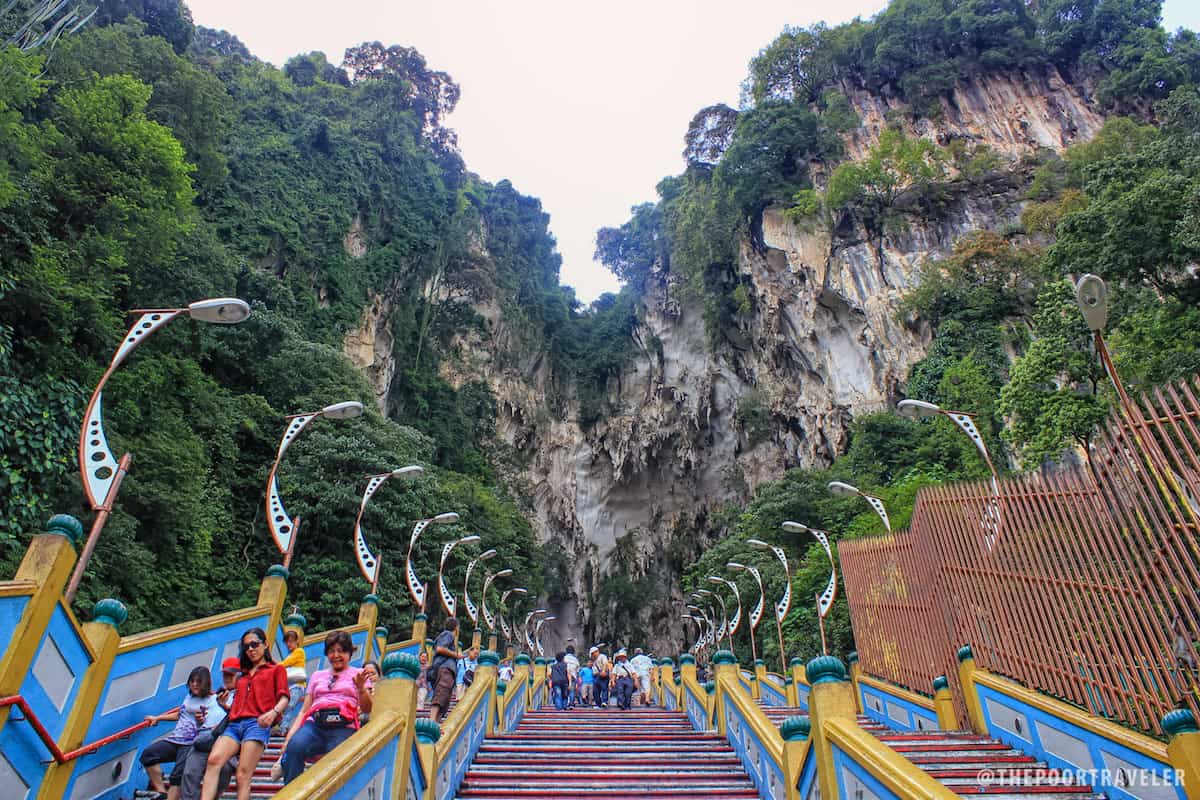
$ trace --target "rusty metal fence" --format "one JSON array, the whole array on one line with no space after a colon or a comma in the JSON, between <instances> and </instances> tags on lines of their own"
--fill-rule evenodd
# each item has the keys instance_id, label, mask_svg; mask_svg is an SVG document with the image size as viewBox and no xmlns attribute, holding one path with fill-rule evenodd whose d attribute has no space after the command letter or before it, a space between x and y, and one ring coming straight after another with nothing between
<instances>
[{"instance_id":1,"label":"rusty metal fence","mask_svg":"<svg viewBox=\"0 0 1200 800\"><path fill-rule=\"evenodd\" d=\"M919 496L908 532L841 542L838 548L861 665L866 672L927 694L936 675L949 676L961 717L966 712L956 678L955 650L970 643L980 666L1106 717L1159 736L1162 713L1183 704L1198 714L1200 592L1200 379L1154 391L1114 413L1097 437L1083 467L1006 479L995 492L990 483L949 485L924 490Z\"/></svg>"}]
</instances>

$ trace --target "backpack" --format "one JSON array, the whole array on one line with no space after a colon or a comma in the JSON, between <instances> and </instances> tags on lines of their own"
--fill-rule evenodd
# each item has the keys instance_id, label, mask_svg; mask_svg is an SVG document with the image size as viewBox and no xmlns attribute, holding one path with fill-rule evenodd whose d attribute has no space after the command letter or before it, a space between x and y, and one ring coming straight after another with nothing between
<instances>
[{"instance_id":1,"label":"backpack","mask_svg":"<svg viewBox=\"0 0 1200 800\"><path fill-rule=\"evenodd\" d=\"M568 668L566 662L555 662L551 668L551 682L555 684L568 684Z\"/></svg>"}]
</instances>

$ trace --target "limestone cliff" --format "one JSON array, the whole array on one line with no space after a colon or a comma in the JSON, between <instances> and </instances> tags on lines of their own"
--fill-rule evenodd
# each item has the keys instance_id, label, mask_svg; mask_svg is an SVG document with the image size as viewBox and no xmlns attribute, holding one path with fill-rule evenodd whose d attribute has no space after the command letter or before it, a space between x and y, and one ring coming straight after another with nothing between
<instances>
[{"instance_id":1,"label":"limestone cliff","mask_svg":"<svg viewBox=\"0 0 1200 800\"><path fill-rule=\"evenodd\" d=\"M896 305L927 257L947 254L957 239L973 230L1001 228L1019 217L1021 200L1015 180L951 184L948 208L937 220L910 219L906 229L870 242L852 222L833 233L799 228L777 207L764 213L759 236L740 244L739 270L753 288L751 311L739 318L738 345L713 349L698 308L684 300L674 276L659 268L646 283L636 334L639 354L607 389L615 412L588 429L580 427L578 402L568 396L564 407L548 407L554 377L544 355L510 330L490 283L469 276L488 256L478 251L472 271L448 269L439 296L466 299L487 322L488 331L465 333L453 344L459 358L444 364L444 377L456 384L484 377L498 399L497 437L516 455L507 477L527 500L542 541L557 542L568 556L572 598L553 608L559 620L548 641L578 630L591 639L626 635L608 628L608 610L596 604L599 587L614 570L649 587L638 624L659 652L677 652L684 640L678 617L682 603L672 542L678 538L694 540L707 514L730 501L746 501L758 484L778 478L788 467L826 465L845 448L847 424L854 416L891 407L911 366L923 356L929 335L922 325L897 320ZM937 120L907 120L911 133L937 139L968 138L1014 160L1038 147L1061 148L1098 130L1102 120L1083 94L1057 76L988 78L958 87ZM380 300L364 311L363 328L347 338L347 352L372 376L378 389L386 386L386 300ZM864 126L846 137L850 154L865 153L897 103L847 90ZM752 429L745 422L749 406L768 422Z\"/></svg>"}]
</instances>

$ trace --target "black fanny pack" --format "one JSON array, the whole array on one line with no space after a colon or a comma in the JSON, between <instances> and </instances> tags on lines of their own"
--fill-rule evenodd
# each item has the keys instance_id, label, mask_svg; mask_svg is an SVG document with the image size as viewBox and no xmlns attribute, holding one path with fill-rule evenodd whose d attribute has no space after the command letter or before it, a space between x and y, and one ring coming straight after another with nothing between
<instances>
[{"instance_id":1,"label":"black fanny pack","mask_svg":"<svg viewBox=\"0 0 1200 800\"><path fill-rule=\"evenodd\" d=\"M340 709L335 707L319 709L313 712L312 718L318 726L326 728L339 728L346 727L352 724L352 720L343 715Z\"/></svg>"}]
</instances>

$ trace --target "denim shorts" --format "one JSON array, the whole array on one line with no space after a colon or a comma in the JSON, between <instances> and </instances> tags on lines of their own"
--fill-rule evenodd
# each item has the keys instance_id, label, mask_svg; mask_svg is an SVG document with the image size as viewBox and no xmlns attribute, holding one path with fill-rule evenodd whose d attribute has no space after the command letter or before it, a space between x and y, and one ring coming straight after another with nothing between
<instances>
[{"instance_id":1,"label":"denim shorts","mask_svg":"<svg viewBox=\"0 0 1200 800\"><path fill-rule=\"evenodd\" d=\"M259 725L255 717L230 720L222 736L230 738L239 743L246 741L252 741L261 742L264 746L269 742L270 730Z\"/></svg>"}]
</instances>

